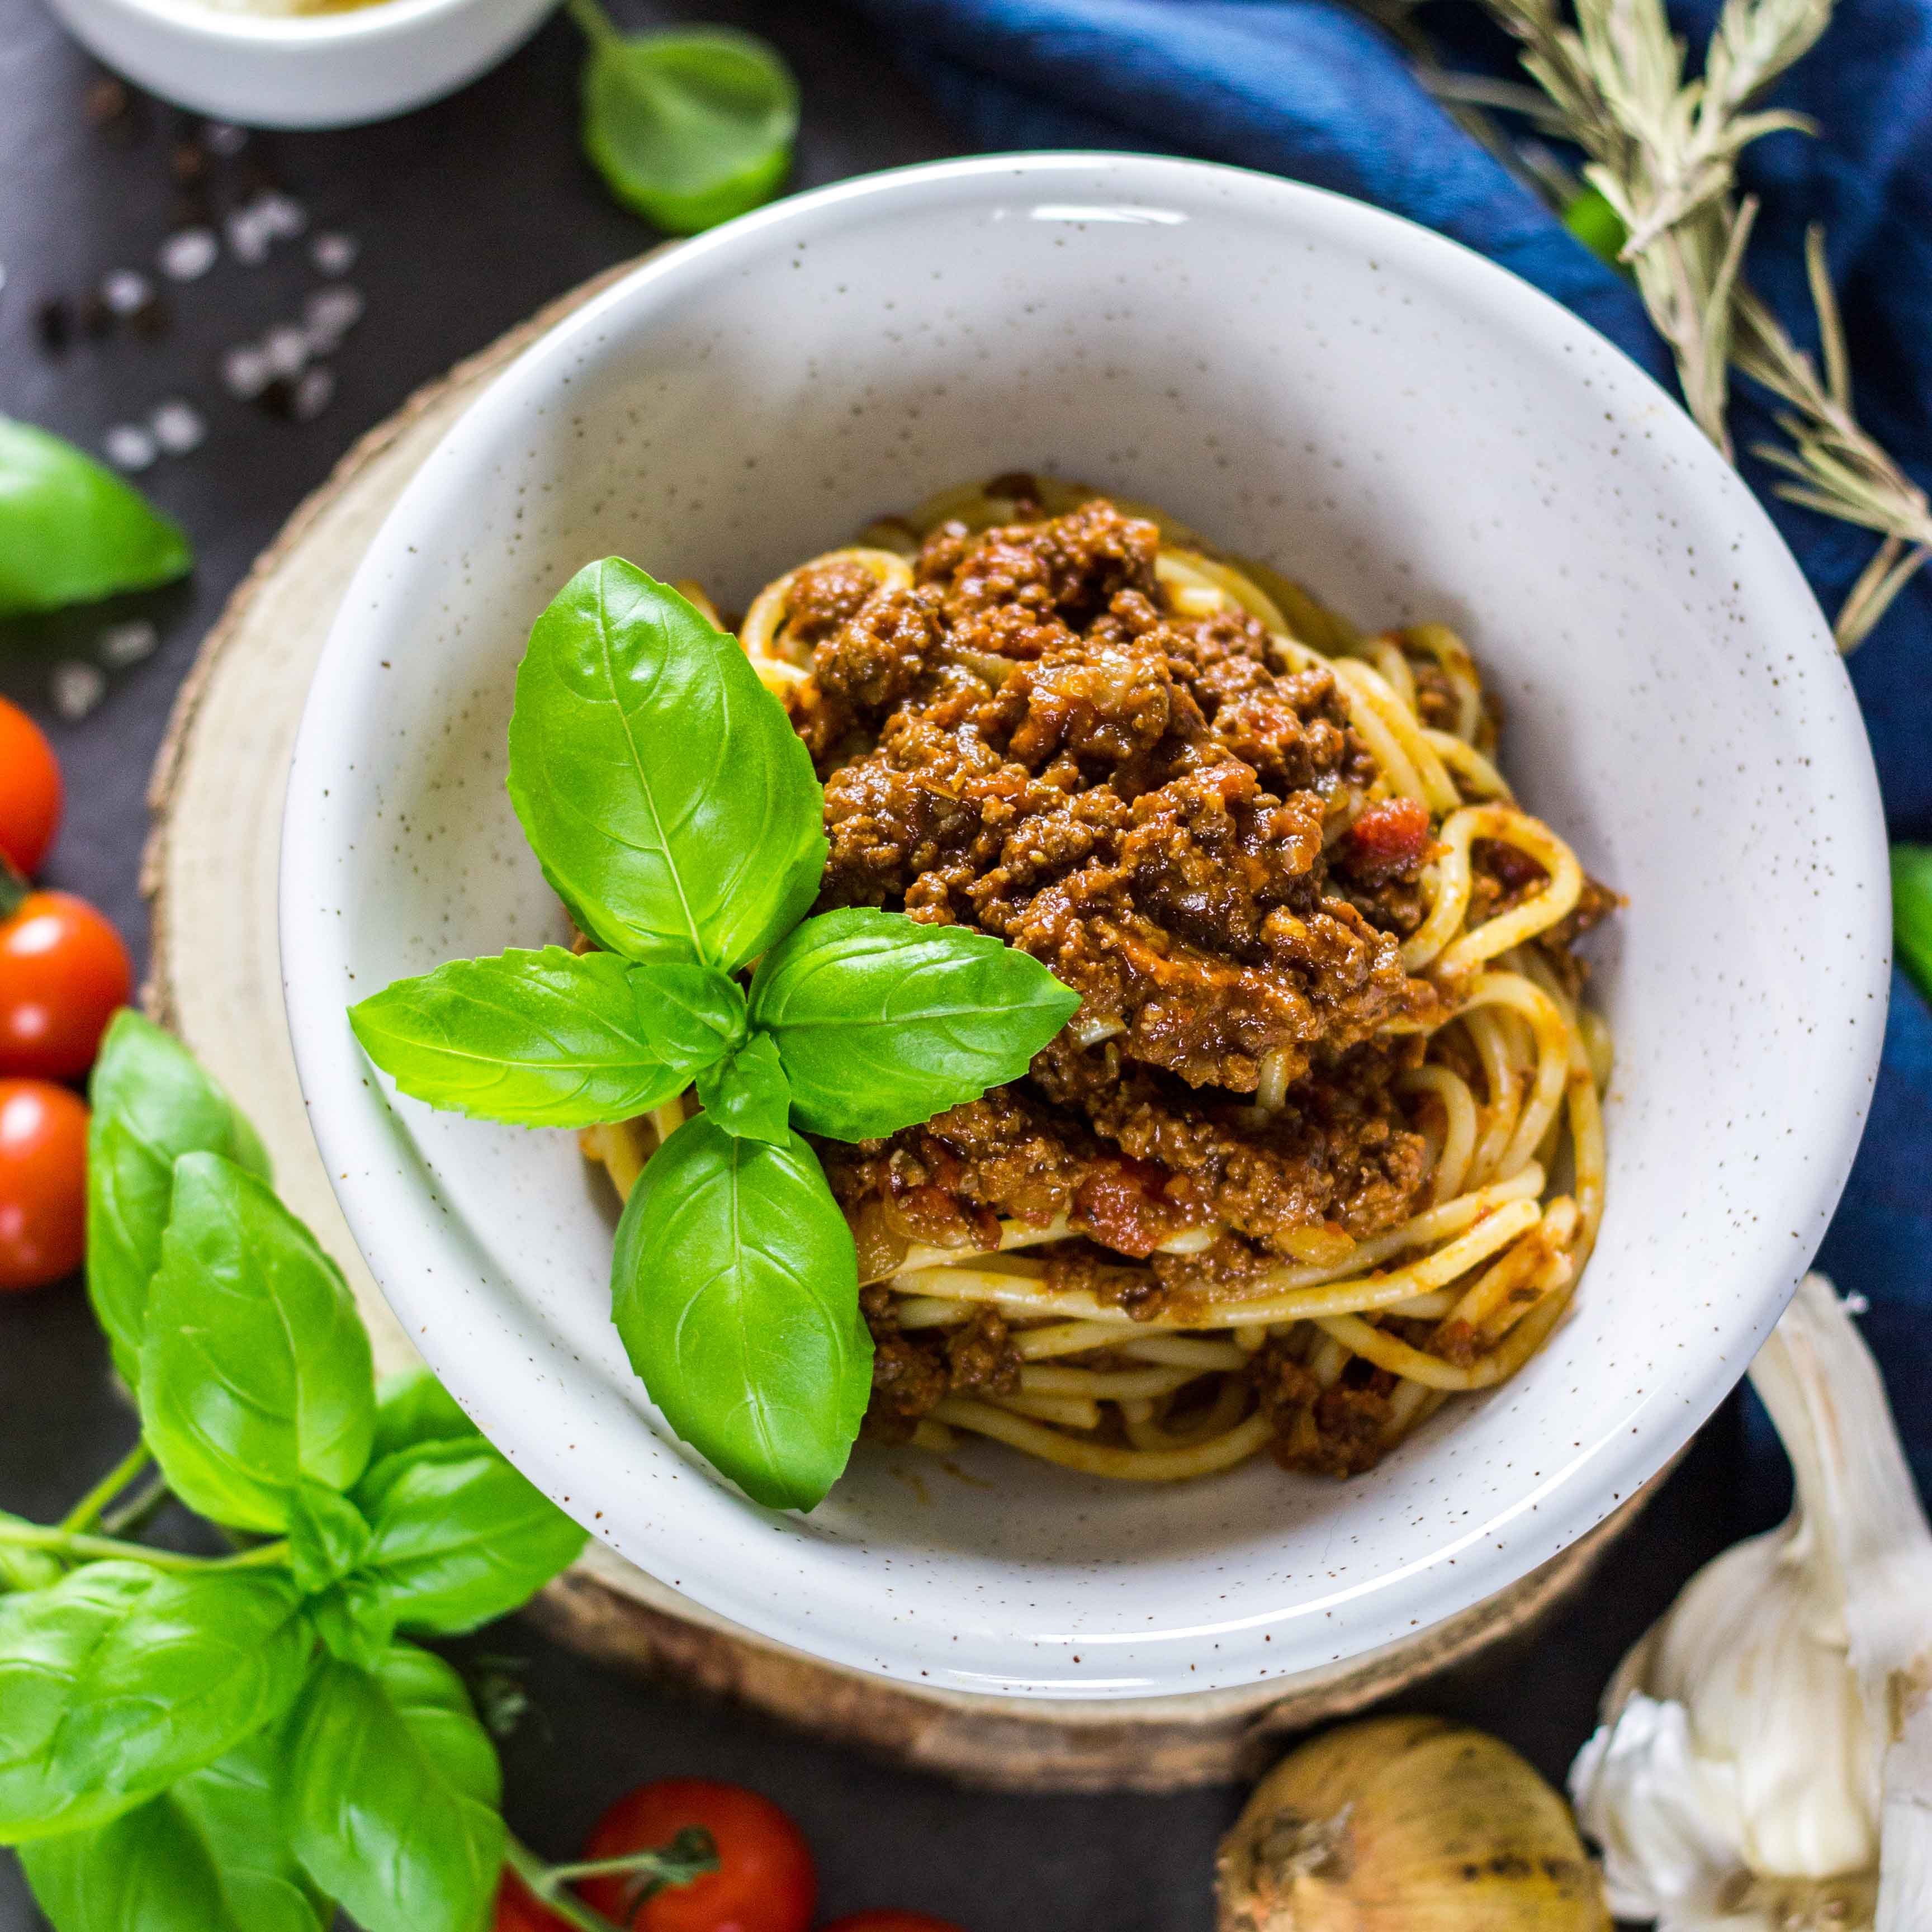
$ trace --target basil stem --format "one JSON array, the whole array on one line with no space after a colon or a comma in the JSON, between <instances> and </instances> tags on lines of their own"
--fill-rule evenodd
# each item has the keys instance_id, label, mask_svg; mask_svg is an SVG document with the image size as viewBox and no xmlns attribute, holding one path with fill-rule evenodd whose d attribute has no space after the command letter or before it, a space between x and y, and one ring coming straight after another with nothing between
<instances>
[{"instance_id":1,"label":"basil stem","mask_svg":"<svg viewBox=\"0 0 1932 1932\"><path fill-rule=\"evenodd\" d=\"M133 1561L160 1570L190 1572L238 1570L269 1567L286 1562L289 1549L285 1539L266 1543L226 1557L208 1558L158 1549L122 1540L14 1521L0 1516L0 1544L45 1550L62 1556Z\"/></svg>"},{"instance_id":2,"label":"basil stem","mask_svg":"<svg viewBox=\"0 0 1932 1932\"><path fill-rule=\"evenodd\" d=\"M134 1447L82 1498L62 1520L60 1527L64 1532L90 1531L100 1520L110 1504L152 1460L152 1455L144 1441L137 1441Z\"/></svg>"}]
</instances>

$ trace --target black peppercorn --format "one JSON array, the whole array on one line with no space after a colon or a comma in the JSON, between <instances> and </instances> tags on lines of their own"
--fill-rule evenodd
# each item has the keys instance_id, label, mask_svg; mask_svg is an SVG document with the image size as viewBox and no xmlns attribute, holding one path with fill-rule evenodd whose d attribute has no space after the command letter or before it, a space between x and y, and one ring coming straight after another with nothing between
<instances>
[{"instance_id":1,"label":"black peppercorn","mask_svg":"<svg viewBox=\"0 0 1932 1932\"><path fill-rule=\"evenodd\" d=\"M34 326L43 351L50 355L60 355L70 345L74 333L74 316L70 306L65 297L55 295L42 300L34 311Z\"/></svg>"},{"instance_id":2,"label":"black peppercorn","mask_svg":"<svg viewBox=\"0 0 1932 1932\"><path fill-rule=\"evenodd\" d=\"M256 405L268 414L285 421L295 419L296 385L293 379L286 376L278 376L272 379L254 398Z\"/></svg>"},{"instance_id":3,"label":"black peppercorn","mask_svg":"<svg viewBox=\"0 0 1932 1932\"><path fill-rule=\"evenodd\" d=\"M165 336L172 327L172 310L166 297L157 291L131 311L128 318L130 328L143 340L156 341Z\"/></svg>"}]
</instances>

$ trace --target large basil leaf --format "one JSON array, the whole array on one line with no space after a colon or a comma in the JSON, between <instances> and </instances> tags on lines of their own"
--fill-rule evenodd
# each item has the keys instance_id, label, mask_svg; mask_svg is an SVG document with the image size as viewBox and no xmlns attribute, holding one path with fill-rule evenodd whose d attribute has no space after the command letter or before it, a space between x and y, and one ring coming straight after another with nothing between
<instances>
[{"instance_id":1,"label":"large basil leaf","mask_svg":"<svg viewBox=\"0 0 1932 1932\"><path fill-rule=\"evenodd\" d=\"M284 1709L298 1690L312 1640L301 1618L299 1594L288 1577L269 1570L180 1574L131 1562L91 1564L49 1589L0 1599L0 1842L16 1842L101 1823L219 1756Z\"/></svg>"},{"instance_id":2,"label":"large basil leaf","mask_svg":"<svg viewBox=\"0 0 1932 1932\"><path fill-rule=\"evenodd\" d=\"M773 1508L812 1508L844 1470L868 1398L872 1347L859 1311L854 1240L810 1148L795 1133L781 1147L732 1137L699 1114L677 1130L646 1165L620 1222L613 1263L614 1318L632 1364L674 1430L756 1500Z\"/></svg>"},{"instance_id":3,"label":"large basil leaf","mask_svg":"<svg viewBox=\"0 0 1932 1932\"><path fill-rule=\"evenodd\" d=\"M184 532L115 474L70 444L34 426L0 418L0 618L42 612L170 582L190 568L193 555Z\"/></svg>"},{"instance_id":4,"label":"large basil leaf","mask_svg":"<svg viewBox=\"0 0 1932 1932\"><path fill-rule=\"evenodd\" d=\"M418 1366L386 1376L378 1384L375 1433L369 1461L371 1468L394 1452L423 1442L466 1439L479 1434L474 1424L427 1366Z\"/></svg>"},{"instance_id":5,"label":"large basil leaf","mask_svg":"<svg viewBox=\"0 0 1932 1932\"><path fill-rule=\"evenodd\" d=\"M609 950L638 957L682 956L730 970L759 955L800 917L814 898L829 849L822 828L822 795L805 746L739 646L674 590L614 556L580 570L537 622L518 674L509 737L511 798L533 851L580 926Z\"/></svg>"},{"instance_id":6,"label":"large basil leaf","mask_svg":"<svg viewBox=\"0 0 1932 1932\"><path fill-rule=\"evenodd\" d=\"M614 952L574 953L555 946L446 964L422 977L399 981L350 1010L350 1024L367 1054L404 1092L436 1108L483 1118L532 1126L575 1127L630 1118L664 1103L745 1036L744 999L737 984L711 968L664 961L644 973Z\"/></svg>"},{"instance_id":7,"label":"large basil leaf","mask_svg":"<svg viewBox=\"0 0 1932 1932\"><path fill-rule=\"evenodd\" d=\"M289 1839L306 1871L369 1932L478 1932L499 1880L506 1843L497 1757L454 1670L440 1659L410 1646L396 1646L370 1671L330 1658L319 1666L289 1727L281 1810Z\"/></svg>"},{"instance_id":8,"label":"large basil leaf","mask_svg":"<svg viewBox=\"0 0 1932 1932\"><path fill-rule=\"evenodd\" d=\"M173 1207L153 1288L141 1364L140 1401L145 1432L172 1489L193 1508L224 1524L272 1532L287 1526L290 1493L301 1480L346 1489L365 1467L373 1436L375 1405L369 1343L344 1280L306 1230L261 1181L216 1155L189 1154L176 1162Z\"/></svg>"},{"instance_id":9,"label":"large basil leaf","mask_svg":"<svg viewBox=\"0 0 1932 1932\"><path fill-rule=\"evenodd\" d=\"M266 1179L269 1159L249 1124L178 1041L132 1010L123 1010L106 1030L89 1086L92 1114L88 1162L87 1277L90 1298L110 1341L116 1368L131 1387L136 1381L150 1283L160 1262L162 1235L170 1212L173 1163L179 1156L198 1150L220 1154Z\"/></svg>"},{"instance_id":10,"label":"large basil leaf","mask_svg":"<svg viewBox=\"0 0 1932 1932\"><path fill-rule=\"evenodd\" d=\"M439 1634L466 1632L518 1607L577 1558L584 1545L585 1533L478 1436L464 1440L422 1443L374 1465L356 1490L355 1501L373 1532L356 1580L380 1592L403 1630Z\"/></svg>"},{"instance_id":11,"label":"large basil leaf","mask_svg":"<svg viewBox=\"0 0 1932 1932\"><path fill-rule=\"evenodd\" d=\"M21 1858L38 1904L58 1932L324 1932L334 1913L303 1874L284 1842L274 1778L281 1747L277 1731L265 1728L212 1765L176 1782L164 1793L106 1825L36 1841L22 1848Z\"/></svg>"},{"instance_id":12,"label":"large basil leaf","mask_svg":"<svg viewBox=\"0 0 1932 1932\"><path fill-rule=\"evenodd\" d=\"M976 929L920 923L904 915L860 908L832 910L800 924L760 962L751 992L752 1022L776 1040L791 1087L794 1118L806 1130L848 1142L881 1136L932 1117L1024 1073L1030 1059L1058 1033L1078 1007L1079 998L1030 956Z\"/></svg>"},{"instance_id":13,"label":"large basil leaf","mask_svg":"<svg viewBox=\"0 0 1932 1932\"><path fill-rule=\"evenodd\" d=\"M796 84L778 53L764 41L733 29L712 26L625 37L606 30L595 34L582 80L584 147L616 197L669 234L693 234L759 206L778 190L789 172L800 110Z\"/></svg>"},{"instance_id":14,"label":"large basil leaf","mask_svg":"<svg viewBox=\"0 0 1932 1932\"><path fill-rule=\"evenodd\" d=\"M727 1133L783 1146L790 1138L790 1092L776 1044L769 1035L758 1033L726 1060L699 1075L696 1091L708 1119Z\"/></svg>"}]
</instances>

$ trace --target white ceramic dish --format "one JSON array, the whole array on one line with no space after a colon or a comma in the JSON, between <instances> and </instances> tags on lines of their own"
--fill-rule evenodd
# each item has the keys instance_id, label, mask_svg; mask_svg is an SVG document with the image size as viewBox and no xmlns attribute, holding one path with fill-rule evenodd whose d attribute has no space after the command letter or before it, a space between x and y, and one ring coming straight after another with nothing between
<instances>
[{"instance_id":1,"label":"white ceramic dish","mask_svg":"<svg viewBox=\"0 0 1932 1932\"><path fill-rule=\"evenodd\" d=\"M64 24L103 62L170 102L251 127L317 128L355 125L394 116L452 92L506 57L533 32L556 0L391 0L341 13L284 16L253 14L184 0L50 0Z\"/></svg>"},{"instance_id":2,"label":"white ceramic dish","mask_svg":"<svg viewBox=\"0 0 1932 1932\"><path fill-rule=\"evenodd\" d=\"M1614 349L1527 286L1436 236L1346 200L1262 176L1160 159L1060 155L954 163L864 180L781 204L644 268L568 321L497 381L416 477L352 580L308 706L290 794L283 876L284 952L297 1054L320 1141L357 1240L404 1324L464 1405L533 1478L622 1553L715 1610L821 1657L952 1688L1070 1697L1159 1694L1258 1681L1368 1650L1478 1601L1568 1544L1660 1468L1737 1379L1814 1250L1853 1154L1880 1042L1888 947L1882 838L1873 770L1848 683L1802 576L1753 499L1673 404ZM1270 557L1365 620L1444 617L1470 638L1508 708L1505 759L1526 795L1630 902L1594 952L1620 1056L1610 1102L1608 1217L1573 1316L1520 1376L1490 1396L1452 1405L1381 1468L1342 1486L1256 1464L1202 1484L1138 1490L1075 1477L980 1444L955 1474L918 1453L861 1448L848 1475L808 1519L764 1512L713 1478L657 1424L607 1319L610 1218L569 1136L491 1128L392 1101L352 1042L344 1006L398 976L563 930L502 789L512 676L533 616L583 560L620 551L739 606L769 577L941 484L1019 466L1071 475L1158 502L1230 547Z\"/></svg>"}]
</instances>

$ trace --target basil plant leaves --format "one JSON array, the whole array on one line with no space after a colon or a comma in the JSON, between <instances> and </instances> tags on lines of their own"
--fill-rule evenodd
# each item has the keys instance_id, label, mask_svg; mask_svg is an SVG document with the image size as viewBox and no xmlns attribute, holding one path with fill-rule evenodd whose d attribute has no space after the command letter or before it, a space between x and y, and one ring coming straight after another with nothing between
<instances>
[{"instance_id":1,"label":"basil plant leaves","mask_svg":"<svg viewBox=\"0 0 1932 1932\"><path fill-rule=\"evenodd\" d=\"M179 1046L142 1017L123 1012L106 1036L92 1085L88 1287L138 1400L143 1444L168 1491L233 1533L236 1554L204 1559L88 1533L102 1514L99 1490L56 1528L0 1516L0 1845L17 1845L34 1893L58 1932L323 1932L340 1902L369 1932L477 1932L495 1892L506 1844L495 1752L454 1671L405 1639L465 1633L518 1606L577 1557L584 1534L491 1448L425 1370L376 1384L368 1342L341 1274L268 1186L261 1144L232 1102Z\"/></svg>"},{"instance_id":2,"label":"basil plant leaves","mask_svg":"<svg viewBox=\"0 0 1932 1932\"><path fill-rule=\"evenodd\" d=\"M440 1108L521 1126L585 1126L651 1112L694 1088L703 1111L668 1133L632 1192L616 1238L612 1287L614 1324L649 1394L678 1435L760 1504L810 1509L843 1472L869 1395L872 1342L859 1312L853 1238L805 1134L850 1141L890 1135L1016 1078L1074 1012L1078 998L1036 961L988 934L860 908L808 916L826 860L823 794L804 745L738 645L676 591L620 558L580 571L536 622L518 677L509 736L509 794L527 839L578 927L602 950L575 956L556 947L452 964L392 986L350 1010L357 1039L404 1093Z\"/></svg>"}]
</instances>

